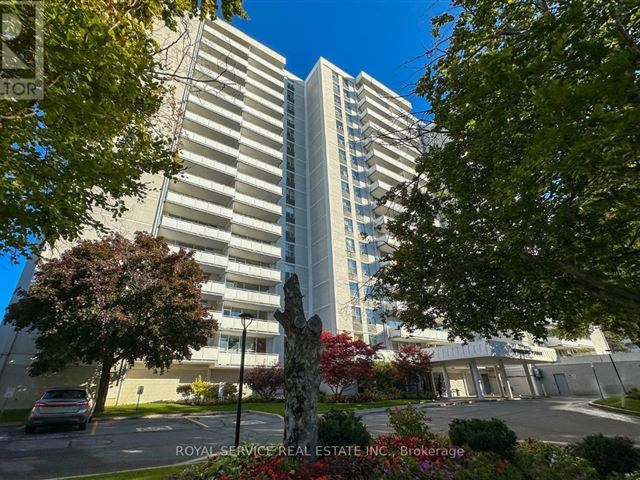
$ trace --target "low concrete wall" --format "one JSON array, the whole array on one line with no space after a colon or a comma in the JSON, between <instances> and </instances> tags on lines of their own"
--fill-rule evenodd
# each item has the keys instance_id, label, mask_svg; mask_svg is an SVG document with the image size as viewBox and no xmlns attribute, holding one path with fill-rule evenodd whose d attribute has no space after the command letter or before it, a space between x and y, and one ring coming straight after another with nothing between
<instances>
[{"instance_id":1,"label":"low concrete wall","mask_svg":"<svg viewBox=\"0 0 640 480\"><path fill-rule=\"evenodd\" d=\"M536 365L542 374L541 381L548 395L561 395L558 383L553 375L564 375L569 389L568 395L588 395L599 396L598 381L605 396L621 395L622 387L608 355L583 355L585 356L563 357L555 364L540 364ZM613 359L626 389L640 388L640 353L614 353Z\"/></svg>"}]
</instances>

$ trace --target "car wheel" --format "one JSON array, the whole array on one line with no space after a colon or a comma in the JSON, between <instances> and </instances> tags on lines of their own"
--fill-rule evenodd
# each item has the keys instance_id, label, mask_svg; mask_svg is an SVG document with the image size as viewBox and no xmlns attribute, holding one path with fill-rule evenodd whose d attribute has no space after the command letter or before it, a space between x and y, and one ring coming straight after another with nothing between
<instances>
[{"instance_id":1,"label":"car wheel","mask_svg":"<svg viewBox=\"0 0 640 480\"><path fill-rule=\"evenodd\" d=\"M36 427L32 425L27 424L25 427L25 433L27 434L31 434L35 433L36 429Z\"/></svg>"}]
</instances>

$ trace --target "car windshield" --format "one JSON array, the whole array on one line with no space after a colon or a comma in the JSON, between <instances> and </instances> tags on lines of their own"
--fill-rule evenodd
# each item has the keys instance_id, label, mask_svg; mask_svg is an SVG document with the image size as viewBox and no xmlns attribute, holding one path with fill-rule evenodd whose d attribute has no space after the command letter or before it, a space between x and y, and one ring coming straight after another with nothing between
<instances>
[{"instance_id":1,"label":"car windshield","mask_svg":"<svg viewBox=\"0 0 640 480\"><path fill-rule=\"evenodd\" d=\"M62 399L86 399L87 395L86 391L82 390L74 390L70 389L68 390L53 390L46 392L42 398L43 400Z\"/></svg>"}]
</instances>

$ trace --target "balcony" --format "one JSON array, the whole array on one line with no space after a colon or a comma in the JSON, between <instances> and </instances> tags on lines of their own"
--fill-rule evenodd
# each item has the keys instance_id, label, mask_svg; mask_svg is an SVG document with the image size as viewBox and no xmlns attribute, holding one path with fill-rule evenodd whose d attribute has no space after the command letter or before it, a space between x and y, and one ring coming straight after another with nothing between
<instances>
[{"instance_id":1,"label":"balcony","mask_svg":"<svg viewBox=\"0 0 640 480\"><path fill-rule=\"evenodd\" d=\"M277 120L282 121L284 114L284 110L283 106L272 102L264 97L253 92L249 91L245 91L244 94L245 98L245 102L248 100L255 102L258 107L253 107L265 114Z\"/></svg>"},{"instance_id":2,"label":"balcony","mask_svg":"<svg viewBox=\"0 0 640 480\"><path fill-rule=\"evenodd\" d=\"M242 120L241 125L242 128L261 136L275 143L280 145L281 149L283 142L282 136L260 126L250 119L250 117L246 117L246 118Z\"/></svg>"},{"instance_id":3,"label":"balcony","mask_svg":"<svg viewBox=\"0 0 640 480\"><path fill-rule=\"evenodd\" d=\"M394 252L397 248L398 244L397 240L390 235L386 234L381 236L376 237L376 243L380 251L385 254L390 254Z\"/></svg>"},{"instance_id":4,"label":"balcony","mask_svg":"<svg viewBox=\"0 0 640 480\"><path fill-rule=\"evenodd\" d=\"M229 208L210 202L169 190L166 197L165 210L168 213L177 216L189 218L204 223L217 226L226 226L232 217L233 211Z\"/></svg>"},{"instance_id":5,"label":"balcony","mask_svg":"<svg viewBox=\"0 0 640 480\"><path fill-rule=\"evenodd\" d=\"M280 295L268 293L233 288L227 287L224 292L224 302L231 302L244 305L258 305L276 308L280 308Z\"/></svg>"},{"instance_id":6,"label":"balcony","mask_svg":"<svg viewBox=\"0 0 640 480\"><path fill-rule=\"evenodd\" d=\"M273 336L279 334L279 325L277 321L254 319L246 330L252 336ZM219 322L219 331L228 331L235 332L242 331L243 329L242 323L240 318L223 316Z\"/></svg>"},{"instance_id":7,"label":"balcony","mask_svg":"<svg viewBox=\"0 0 640 480\"><path fill-rule=\"evenodd\" d=\"M248 87L249 85L269 95L273 98L274 101L278 100L282 105L284 102L284 98L283 89L274 88L275 83L266 75L260 70L254 66L248 66L248 73L246 81Z\"/></svg>"},{"instance_id":8,"label":"balcony","mask_svg":"<svg viewBox=\"0 0 640 480\"><path fill-rule=\"evenodd\" d=\"M366 162L371 167L378 165L380 165L386 169L404 178L411 178L415 175L414 162L406 162L384 152L382 148L375 144L369 144L370 148L366 154Z\"/></svg>"},{"instance_id":9,"label":"balcony","mask_svg":"<svg viewBox=\"0 0 640 480\"><path fill-rule=\"evenodd\" d=\"M237 176L236 191L253 196L257 198L261 198L270 202L277 202L282 195L282 186L263 180L242 172L238 172Z\"/></svg>"},{"instance_id":10,"label":"balcony","mask_svg":"<svg viewBox=\"0 0 640 480\"><path fill-rule=\"evenodd\" d=\"M225 82L224 77L230 81L235 83L239 80L244 82L246 75L246 64L241 66L245 68L238 68L235 66L227 59L222 59L207 52L203 49L199 49L197 62L208 67L206 68L213 68L217 75L215 78L221 79L221 82Z\"/></svg>"},{"instance_id":11,"label":"balcony","mask_svg":"<svg viewBox=\"0 0 640 480\"><path fill-rule=\"evenodd\" d=\"M245 367L270 366L277 364L279 361L279 355L275 353L265 353L245 352ZM241 355L239 352L219 351L216 367L240 367Z\"/></svg>"},{"instance_id":12,"label":"balcony","mask_svg":"<svg viewBox=\"0 0 640 480\"><path fill-rule=\"evenodd\" d=\"M376 215L383 216L393 217L399 213L404 212L404 207L396 202L388 201L383 204L381 203L375 206L373 210Z\"/></svg>"},{"instance_id":13,"label":"balcony","mask_svg":"<svg viewBox=\"0 0 640 480\"><path fill-rule=\"evenodd\" d=\"M218 347L206 346L196 350L192 349L191 352L192 354L191 359L182 361L183 363L196 364L210 364L216 362L218 358Z\"/></svg>"},{"instance_id":14,"label":"balcony","mask_svg":"<svg viewBox=\"0 0 640 480\"><path fill-rule=\"evenodd\" d=\"M190 173L207 179L211 176L215 177L215 181L232 183L235 179L237 172L236 168L230 165L221 162L187 150L183 150L180 154L180 156Z\"/></svg>"},{"instance_id":15,"label":"balcony","mask_svg":"<svg viewBox=\"0 0 640 480\"><path fill-rule=\"evenodd\" d=\"M249 277L262 280L272 284L276 284L280 282L281 274L280 270L249 264L234 261L230 260L228 263L228 267L227 272L230 274L234 274L238 276Z\"/></svg>"},{"instance_id":16,"label":"balcony","mask_svg":"<svg viewBox=\"0 0 640 480\"><path fill-rule=\"evenodd\" d=\"M395 172L380 165L374 165L367 170L367 175L370 180L375 182L379 180L392 185L396 185L410 180L412 178L407 178L402 175Z\"/></svg>"},{"instance_id":17,"label":"balcony","mask_svg":"<svg viewBox=\"0 0 640 480\"><path fill-rule=\"evenodd\" d=\"M192 243L194 237L198 242L198 238L216 242L222 247L229 243L231 239L231 232L216 228L206 225L166 215L163 215L161 223L162 236L169 239L174 239L182 243Z\"/></svg>"},{"instance_id":18,"label":"balcony","mask_svg":"<svg viewBox=\"0 0 640 480\"><path fill-rule=\"evenodd\" d=\"M257 153L250 154L251 157L258 157L256 156L264 157L264 161L269 163L272 165L280 165L283 158L283 154L281 150L269 147L257 141L249 139L244 135L240 140L240 144L243 151L246 151L247 148Z\"/></svg>"},{"instance_id":19,"label":"balcony","mask_svg":"<svg viewBox=\"0 0 640 480\"><path fill-rule=\"evenodd\" d=\"M212 150L215 152L228 156L231 161L235 161L238 154L238 149L231 147L213 139L196 133L183 128L181 136L183 138Z\"/></svg>"},{"instance_id":20,"label":"balcony","mask_svg":"<svg viewBox=\"0 0 640 480\"><path fill-rule=\"evenodd\" d=\"M185 123L183 124L184 128L194 131L199 134L220 142L226 144L239 142L240 134L239 130L226 127L219 122L211 120L190 110L186 110L184 115Z\"/></svg>"},{"instance_id":21,"label":"balcony","mask_svg":"<svg viewBox=\"0 0 640 480\"><path fill-rule=\"evenodd\" d=\"M275 223L282 215L282 207L276 203L268 202L247 194L236 192L235 196L234 211L243 214L249 214L260 219L268 222Z\"/></svg>"},{"instance_id":22,"label":"balcony","mask_svg":"<svg viewBox=\"0 0 640 480\"><path fill-rule=\"evenodd\" d=\"M215 269L226 270L228 265L228 259L226 255L210 251L202 250L176 244L169 244L169 247L172 252L177 252L182 248L193 252L193 258L201 265Z\"/></svg>"},{"instance_id":23,"label":"balcony","mask_svg":"<svg viewBox=\"0 0 640 480\"><path fill-rule=\"evenodd\" d=\"M558 349L570 349L595 350L594 344L590 338L583 338L575 339L571 340L561 339L557 337L549 337L545 343L546 346L551 348Z\"/></svg>"},{"instance_id":24,"label":"balcony","mask_svg":"<svg viewBox=\"0 0 640 480\"><path fill-rule=\"evenodd\" d=\"M282 180L282 169L271 164L258 159L245 153L240 153L238 160L238 166L242 172L266 182L276 185Z\"/></svg>"},{"instance_id":25,"label":"balcony","mask_svg":"<svg viewBox=\"0 0 640 480\"><path fill-rule=\"evenodd\" d=\"M183 172L171 185L171 190L187 195L195 193L200 197L215 203L226 204L230 203L235 194L234 188L190 173Z\"/></svg>"},{"instance_id":26,"label":"balcony","mask_svg":"<svg viewBox=\"0 0 640 480\"><path fill-rule=\"evenodd\" d=\"M262 70L267 75L271 77L276 81L281 81L284 77L284 70L283 66L274 64L266 60L252 51L249 58L250 58L249 66L255 66Z\"/></svg>"},{"instance_id":27,"label":"balcony","mask_svg":"<svg viewBox=\"0 0 640 480\"><path fill-rule=\"evenodd\" d=\"M258 261L263 261L267 263L271 263L281 258L281 248L276 245L240 237L235 235L231 235L231 239L229 245L229 253L230 255L243 257Z\"/></svg>"},{"instance_id":28,"label":"balcony","mask_svg":"<svg viewBox=\"0 0 640 480\"><path fill-rule=\"evenodd\" d=\"M224 282L210 280L203 283L201 287L201 291L203 296L224 297L226 288Z\"/></svg>"},{"instance_id":29,"label":"balcony","mask_svg":"<svg viewBox=\"0 0 640 480\"><path fill-rule=\"evenodd\" d=\"M242 120L242 116L238 114L222 108L215 104L194 94L189 96L188 102L203 108L204 110L209 111L215 114L226 118L234 123L239 124Z\"/></svg>"},{"instance_id":30,"label":"balcony","mask_svg":"<svg viewBox=\"0 0 640 480\"><path fill-rule=\"evenodd\" d=\"M236 40L230 35L225 32L221 31L211 25L220 25L216 23L205 23L204 29L204 33L211 36L216 39L215 43L217 47L221 41L234 48L238 51L245 55L249 55L249 48L243 44Z\"/></svg>"},{"instance_id":31,"label":"balcony","mask_svg":"<svg viewBox=\"0 0 640 480\"><path fill-rule=\"evenodd\" d=\"M386 183L381 180L378 180L370 185L370 190L371 196L378 200L379 200L387 193L393 188L391 184Z\"/></svg>"},{"instance_id":32,"label":"balcony","mask_svg":"<svg viewBox=\"0 0 640 480\"><path fill-rule=\"evenodd\" d=\"M400 342L413 342L420 343L422 342L432 344L442 345L449 344L448 335L446 331L432 329L416 330L411 332L401 325L398 329L389 329L389 338L393 339Z\"/></svg>"},{"instance_id":33,"label":"balcony","mask_svg":"<svg viewBox=\"0 0 640 480\"><path fill-rule=\"evenodd\" d=\"M259 235L259 238L268 241L276 241L282 236L282 226L274 223L264 221L253 217L240 214L234 211L232 221L232 232L242 235L253 236Z\"/></svg>"},{"instance_id":34,"label":"balcony","mask_svg":"<svg viewBox=\"0 0 640 480\"><path fill-rule=\"evenodd\" d=\"M205 36L202 36L201 42L212 50L219 54L232 65L237 64L242 66L246 70L248 63L248 58L239 55L224 47L219 43L214 42L210 40Z\"/></svg>"}]
</instances>

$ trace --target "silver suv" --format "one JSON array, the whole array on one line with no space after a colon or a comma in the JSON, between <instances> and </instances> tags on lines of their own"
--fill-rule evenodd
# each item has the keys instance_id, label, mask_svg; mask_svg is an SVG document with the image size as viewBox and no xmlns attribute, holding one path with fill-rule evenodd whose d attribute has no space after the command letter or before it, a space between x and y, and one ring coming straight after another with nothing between
<instances>
[{"instance_id":1,"label":"silver suv","mask_svg":"<svg viewBox=\"0 0 640 480\"><path fill-rule=\"evenodd\" d=\"M51 389L45 392L41 398L36 402L28 418L25 428L25 433L34 433L37 427L41 426L56 425L78 425L80 430L85 430L92 418L94 406L94 402L86 388L80 387L65 387Z\"/></svg>"}]
</instances>

